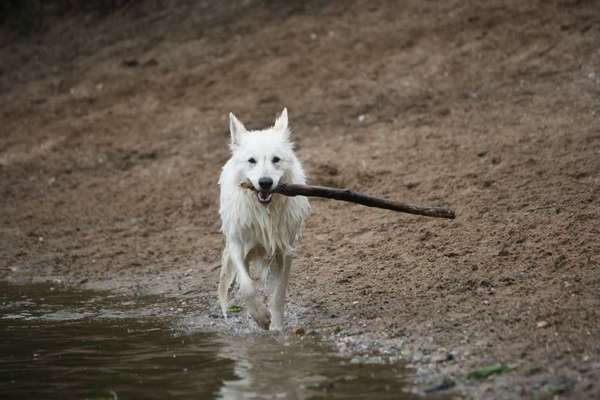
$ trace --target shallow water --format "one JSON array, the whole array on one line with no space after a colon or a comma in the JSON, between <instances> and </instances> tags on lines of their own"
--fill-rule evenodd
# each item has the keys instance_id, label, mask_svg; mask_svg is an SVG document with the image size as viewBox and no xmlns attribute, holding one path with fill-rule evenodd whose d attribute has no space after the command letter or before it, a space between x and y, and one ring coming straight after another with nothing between
<instances>
[{"instance_id":1,"label":"shallow water","mask_svg":"<svg viewBox=\"0 0 600 400\"><path fill-rule=\"evenodd\" d=\"M96 293L66 291L45 286L11 286L0 283L0 398L5 399L234 399L308 399L317 398L340 399L409 399L415 397L405 392L405 372L400 365L360 364L338 356L333 348L309 337L302 338L279 335L197 333L187 334L177 327L178 321L160 315L150 299L146 305Z\"/></svg>"}]
</instances>

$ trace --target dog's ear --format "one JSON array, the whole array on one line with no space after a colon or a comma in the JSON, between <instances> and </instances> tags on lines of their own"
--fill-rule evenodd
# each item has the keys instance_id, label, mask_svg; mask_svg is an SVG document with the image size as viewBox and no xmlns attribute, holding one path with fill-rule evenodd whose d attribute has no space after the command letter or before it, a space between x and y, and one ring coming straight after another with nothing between
<instances>
[{"instance_id":1,"label":"dog's ear","mask_svg":"<svg viewBox=\"0 0 600 400\"><path fill-rule=\"evenodd\" d=\"M240 144L241 136L243 133L247 132L245 127L242 122L239 121L233 113L229 113L229 126L231 137L231 142L230 146L233 150Z\"/></svg>"},{"instance_id":2,"label":"dog's ear","mask_svg":"<svg viewBox=\"0 0 600 400\"><path fill-rule=\"evenodd\" d=\"M286 136L289 134L288 125L288 117L287 108L284 108L280 115L277 117L274 125L274 129L284 132Z\"/></svg>"}]
</instances>

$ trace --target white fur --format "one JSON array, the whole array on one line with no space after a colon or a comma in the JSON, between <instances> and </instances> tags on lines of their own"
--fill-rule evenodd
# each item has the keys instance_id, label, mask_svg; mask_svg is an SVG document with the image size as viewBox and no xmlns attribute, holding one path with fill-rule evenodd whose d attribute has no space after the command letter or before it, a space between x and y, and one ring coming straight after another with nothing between
<instances>
[{"instance_id":1,"label":"white fur","mask_svg":"<svg viewBox=\"0 0 600 400\"><path fill-rule=\"evenodd\" d=\"M261 327L280 331L283 327L283 312L290 267L295 248L301 237L304 221L310 210L308 200L303 196L289 197L273 193L271 203L266 205L259 202L255 192L240 187L241 182L249 180L258 191L260 178L272 178L274 188L279 183L306 183L302 167L293 150L288 127L287 109L284 109L271 128L249 132L234 115L230 113L231 157L224 166L219 180L220 190L220 214L226 242L222 263L218 293L222 311L227 317L228 296L229 288L237 276L241 297L249 313ZM251 262L267 273L267 289L270 296L269 311L256 295L257 282L248 275ZM274 162L274 157L280 158L279 162Z\"/></svg>"}]
</instances>

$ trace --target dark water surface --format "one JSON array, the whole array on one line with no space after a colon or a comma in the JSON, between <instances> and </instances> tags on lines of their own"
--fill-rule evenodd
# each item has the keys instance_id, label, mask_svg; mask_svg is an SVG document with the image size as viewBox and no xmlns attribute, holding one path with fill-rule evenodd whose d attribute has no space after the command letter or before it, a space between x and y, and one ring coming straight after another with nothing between
<instances>
[{"instance_id":1,"label":"dark water surface","mask_svg":"<svg viewBox=\"0 0 600 400\"><path fill-rule=\"evenodd\" d=\"M12 286L0 283L0 399L318 399L409 399L415 396L403 392L405 372L400 365L360 364L338 356L333 348L310 338L249 334L241 335L206 333L183 334L173 319L157 316L150 305L142 306L101 296L97 293L67 291L46 286Z\"/></svg>"}]
</instances>

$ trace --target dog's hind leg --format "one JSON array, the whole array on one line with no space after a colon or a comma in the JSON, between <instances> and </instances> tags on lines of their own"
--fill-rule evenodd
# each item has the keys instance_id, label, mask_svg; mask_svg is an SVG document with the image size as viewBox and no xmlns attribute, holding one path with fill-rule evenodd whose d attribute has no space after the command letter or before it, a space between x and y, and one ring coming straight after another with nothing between
<instances>
[{"instance_id":1,"label":"dog's hind leg","mask_svg":"<svg viewBox=\"0 0 600 400\"><path fill-rule=\"evenodd\" d=\"M261 328L268 329L270 322L270 317L267 309L258 298L256 294L255 284L250 275L244 259L243 249L238 243L232 242L228 244L228 250L230 261L234 266L237 274L241 297L247 308L249 313Z\"/></svg>"},{"instance_id":2,"label":"dog's hind leg","mask_svg":"<svg viewBox=\"0 0 600 400\"><path fill-rule=\"evenodd\" d=\"M292 258L289 256L277 256L270 268L268 286L270 294L269 305L272 319L271 321L270 330L274 330L279 331L283 329L283 323L285 300Z\"/></svg>"},{"instance_id":3,"label":"dog's hind leg","mask_svg":"<svg viewBox=\"0 0 600 400\"><path fill-rule=\"evenodd\" d=\"M222 262L221 266L218 290L218 295L221 308L225 319L227 319L227 309L229 301L229 290L236 276L236 272L234 267L229 256L228 248L226 246L222 256Z\"/></svg>"}]
</instances>

